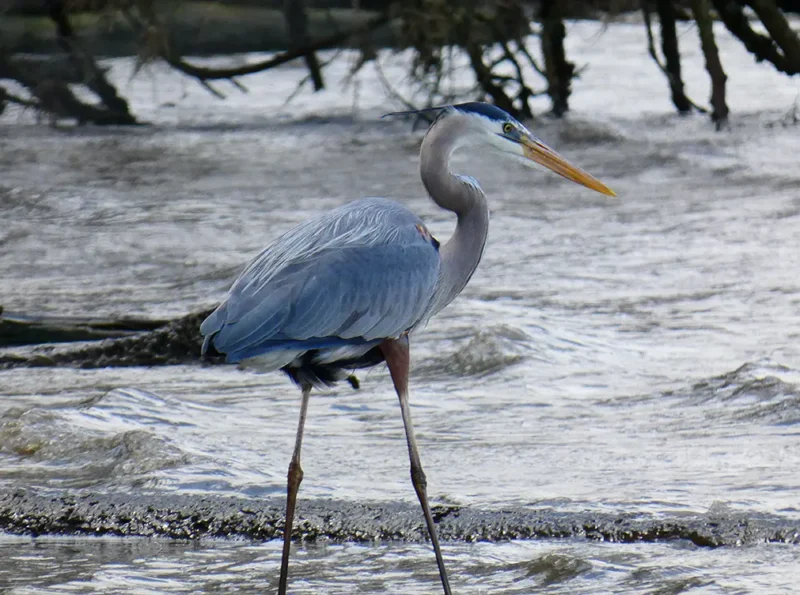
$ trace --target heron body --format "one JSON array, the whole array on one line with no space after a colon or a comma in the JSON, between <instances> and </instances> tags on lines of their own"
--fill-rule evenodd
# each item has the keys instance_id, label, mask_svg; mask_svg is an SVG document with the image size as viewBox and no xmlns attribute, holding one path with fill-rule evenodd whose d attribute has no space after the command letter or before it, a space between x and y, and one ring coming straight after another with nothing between
<instances>
[{"instance_id":1,"label":"heron body","mask_svg":"<svg viewBox=\"0 0 800 595\"><path fill-rule=\"evenodd\" d=\"M567 178L607 195L614 193L590 175L568 163L502 110L480 102L431 109L436 118L423 140L420 153L420 176L429 195L439 206L457 215L456 231L444 246L433 238L421 219L401 204L381 197L358 200L305 222L284 234L257 256L234 283L225 301L202 323L203 354L212 349L225 355L228 362L259 359L262 368L284 370L303 390L296 442L288 476L286 523L279 589L280 595L286 592L291 530L297 493L302 477L300 453L310 389L349 378L352 370L386 362L399 398L411 464L412 482L422 507L446 595L451 592L427 498L426 481L419 458L408 404L409 335L454 299L463 290L480 262L488 232L489 212L486 197L475 179L450 172L449 156L464 144L485 144L526 163L537 162Z\"/></svg>"},{"instance_id":2,"label":"heron body","mask_svg":"<svg viewBox=\"0 0 800 595\"><path fill-rule=\"evenodd\" d=\"M304 223L285 234L255 259L234 284L226 301L202 323L201 332L205 335L204 350L212 343L229 363L259 357L262 367L282 368L299 384L330 384L347 377L346 370L379 363L384 360L376 348L383 339L399 336L427 320L436 290L441 266L438 245L419 218L401 204L382 198L367 198L350 203Z\"/></svg>"}]
</instances>

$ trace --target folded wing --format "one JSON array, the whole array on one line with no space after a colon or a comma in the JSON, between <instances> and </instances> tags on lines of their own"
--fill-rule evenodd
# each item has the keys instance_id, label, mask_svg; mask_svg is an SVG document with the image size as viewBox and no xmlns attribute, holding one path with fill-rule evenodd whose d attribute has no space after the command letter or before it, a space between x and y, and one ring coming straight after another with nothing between
<instances>
[{"instance_id":1,"label":"folded wing","mask_svg":"<svg viewBox=\"0 0 800 595\"><path fill-rule=\"evenodd\" d=\"M401 205L385 199L364 199L337 209L293 229L260 254L246 269L234 284L226 300L202 323L201 332L205 337L204 352L212 341L216 350L227 355L227 360L233 362L278 350L310 350L368 344L399 335L425 320L438 279L440 262L437 248L417 217Z\"/></svg>"}]
</instances>

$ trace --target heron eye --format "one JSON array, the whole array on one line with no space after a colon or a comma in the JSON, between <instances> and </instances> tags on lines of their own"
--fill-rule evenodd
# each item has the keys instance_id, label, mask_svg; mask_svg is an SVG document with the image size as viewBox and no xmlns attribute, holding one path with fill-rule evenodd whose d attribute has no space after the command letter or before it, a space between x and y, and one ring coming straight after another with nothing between
<instances>
[{"instance_id":1,"label":"heron eye","mask_svg":"<svg viewBox=\"0 0 800 595\"><path fill-rule=\"evenodd\" d=\"M503 132L506 134L511 134L514 130L515 129L512 123L505 123L503 127Z\"/></svg>"}]
</instances>

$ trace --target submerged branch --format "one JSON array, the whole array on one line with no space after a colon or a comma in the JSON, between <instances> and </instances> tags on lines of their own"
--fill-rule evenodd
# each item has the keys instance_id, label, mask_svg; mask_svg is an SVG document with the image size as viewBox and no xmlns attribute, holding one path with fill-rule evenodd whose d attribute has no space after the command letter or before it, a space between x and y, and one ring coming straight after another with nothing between
<instances>
[{"instance_id":1,"label":"submerged branch","mask_svg":"<svg viewBox=\"0 0 800 595\"><path fill-rule=\"evenodd\" d=\"M691 0L691 6L697 25L707 70L711 80L712 86L710 102L712 107L711 117L718 130L724 125L727 120L729 112L726 102L726 85L727 77L722 66L713 32L713 22L710 15L709 0Z\"/></svg>"},{"instance_id":2,"label":"submerged branch","mask_svg":"<svg viewBox=\"0 0 800 595\"><path fill-rule=\"evenodd\" d=\"M796 68L800 67L800 40L789 24L785 16L777 6L774 0L751 0L747 3L752 7L767 30L772 39L782 51L787 60Z\"/></svg>"},{"instance_id":3,"label":"submerged branch","mask_svg":"<svg viewBox=\"0 0 800 595\"><path fill-rule=\"evenodd\" d=\"M514 106L512 101L505 92L503 88L495 82L494 76L489 67L487 67L483 61L483 48L478 44L471 44L465 49L468 56L477 81L482 91L488 95L496 106L510 114L516 116L520 115Z\"/></svg>"},{"instance_id":4,"label":"submerged branch","mask_svg":"<svg viewBox=\"0 0 800 595\"><path fill-rule=\"evenodd\" d=\"M334 48L354 36L378 29L389 22L389 16L381 15L363 25L345 32L340 32L309 43L303 47L294 48L265 60L242 66L223 68L211 68L198 66L189 62L171 50L167 43L162 43L160 50L160 57L171 66L177 70L204 82L215 80L228 79L258 73L310 55L317 51Z\"/></svg>"},{"instance_id":5,"label":"submerged branch","mask_svg":"<svg viewBox=\"0 0 800 595\"><path fill-rule=\"evenodd\" d=\"M0 79L11 79L26 89L30 97L21 97L4 89L0 93L0 103L13 103L33 108L49 115L54 123L60 118L74 119L80 124L90 123L100 125L134 125L138 123L131 113L127 102L119 96L116 89L107 79L105 73L97 64L92 56L84 50L68 19L64 2L60 0L47 0L48 14L57 31L57 39L64 54L46 62L36 57L10 55L0 47ZM70 85L86 87L100 99L98 104L87 103L74 92Z\"/></svg>"},{"instance_id":6,"label":"submerged branch","mask_svg":"<svg viewBox=\"0 0 800 595\"><path fill-rule=\"evenodd\" d=\"M284 13L290 41L290 49L302 48L308 46L307 27L308 23L306 13L302 0L284 0ZM314 91L318 91L324 89L324 84L322 76L321 67L314 51L309 51L303 56L309 71L310 78L313 83Z\"/></svg>"},{"instance_id":7,"label":"submerged branch","mask_svg":"<svg viewBox=\"0 0 800 595\"><path fill-rule=\"evenodd\" d=\"M134 333L154 330L169 325L169 320L154 320L130 318L111 318L107 319L53 316L35 316L13 313L0 313L0 347L31 345L79 341L90 341L127 336Z\"/></svg>"},{"instance_id":8,"label":"submerged branch","mask_svg":"<svg viewBox=\"0 0 800 595\"><path fill-rule=\"evenodd\" d=\"M41 109L40 104L36 101L23 98L9 92L1 86L0 89L0 113L4 112L5 104L7 103L11 103L28 108Z\"/></svg>"},{"instance_id":9,"label":"submerged branch","mask_svg":"<svg viewBox=\"0 0 800 595\"><path fill-rule=\"evenodd\" d=\"M747 50L753 54L757 61L768 61L778 70L789 75L800 74L800 63L794 62L781 52L777 45L770 37L757 32L752 28L741 4L730 0L713 0L714 6L727 29L743 43Z\"/></svg>"},{"instance_id":10,"label":"submerged branch","mask_svg":"<svg viewBox=\"0 0 800 595\"><path fill-rule=\"evenodd\" d=\"M568 110L568 100L571 93L571 81L575 74L575 65L567 60L564 47L564 40L566 36L566 30L557 0L543 0L540 15L542 21L541 44L544 57L546 77L548 82L548 91L552 104L552 113L557 117L563 116Z\"/></svg>"},{"instance_id":11,"label":"submerged branch","mask_svg":"<svg viewBox=\"0 0 800 595\"><path fill-rule=\"evenodd\" d=\"M100 100L105 109L100 111L97 107L93 110L84 109L88 106L78 99L70 91L71 101L62 102L62 106L68 106L75 110L75 117L82 121L104 124L128 125L137 124L136 119L131 115L128 103L118 94L116 89L107 79L103 70L99 68L93 57L83 48L73 29L68 17L64 0L47 0L49 15L57 30L58 43L70 60L85 86L91 90ZM42 102L44 107L47 108L46 102ZM109 112L101 115L102 111ZM66 95L62 89L62 95Z\"/></svg>"},{"instance_id":12,"label":"submerged branch","mask_svg":"<svg viewBox=\"0 0 800 595\"><path fill-rule=\"evenodd\" d=\"M692 110L692 104L684 93L684 84L682 80L680 57L676 28L676 17L675 8L671 0L655 0L660 22L662 45L662 51L665 61L664 70L667 74L673 103L680 113L686 113Z\"/></svg>"},{"instance_id":13,"label":"submerged branch","mask_svg":"<svg viewBox=\"0 0 800 595\"><path fill-rule=\"evenodd\" d=\"M0 352L0 368L65 366L85 368L96 368L114 366L144 366L181 364L200 361L200 348L202 341L199 330L200 324L212 311L208 310L190 314L172 321L127 319L117 320L38 318L15 316L9 316L6 323L0 324L0 344L17 345L36 343L37 348L21 347L13 351L6 349ZM56 346L51 342L66 341L85 341L105 339L94 343ZM205 358L210 363L216 363L219 358Z\"/></svg>"},{"instance_id":14,"label":"submerged branch","mask_svg":"<svg viewBox=\"0 0 800 595\"><path fill-rule=\"evenodd\" d=\"M671 89L679 88L683 99L693 108L699 112L703 113L707 113L706 109L698 105L690 99L684 92L682 80L678 79L677 83L673 83L674 74L661 60L658 54L652 29L652 19L650 9L647 0L644 0L642 4L643 17L647 38L647 48L649 54L667 79ZM685 113L679 108L679 112ZM678 70L680 65L678 61Z\"/></svg>"}]
</instances>

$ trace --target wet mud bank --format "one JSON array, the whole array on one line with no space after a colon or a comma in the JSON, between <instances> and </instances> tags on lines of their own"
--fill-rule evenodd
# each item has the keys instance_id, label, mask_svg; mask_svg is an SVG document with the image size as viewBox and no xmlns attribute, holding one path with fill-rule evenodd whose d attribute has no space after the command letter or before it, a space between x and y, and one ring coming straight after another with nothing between
<instances>
[{"instance_id":1,"label":"wet mud bank","mask_svg":"<svg viewBox=\"0 0 800 595\"><path fill-rule=\"evenodd\" d=\"M282 537L284 502L279 499L251 500L223 497L172 495L82 494L45 495L28 490L0 492L0 531L18 535L123 536L155 536L181 539L214 538L246 538L267 540ZM551 509L533 509L522 507L488 510L438 505L433 512L443 540L459 542L495 542L513 539L579 538L622 543L686 540L700 547L737 546L764 543L800 544L800 521L775 515L713 509L704 515L689 515L670 518L595 512L561 512ZM329 500L299 502L295 538L301 540L328 539L341 542L397 541L422 543L426 538L422 518L416 506L409 503L359 503Z\"/></svg>"}]
</instances>

